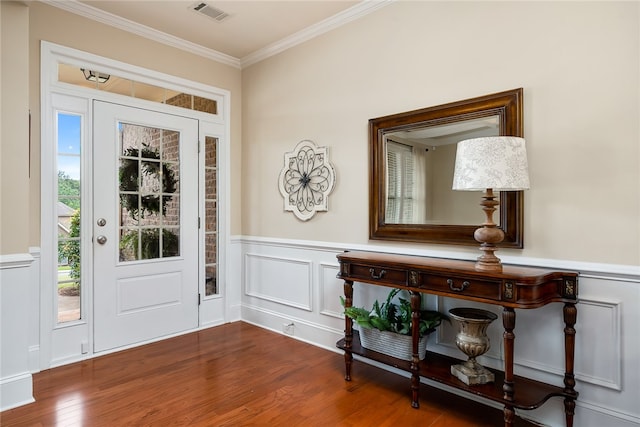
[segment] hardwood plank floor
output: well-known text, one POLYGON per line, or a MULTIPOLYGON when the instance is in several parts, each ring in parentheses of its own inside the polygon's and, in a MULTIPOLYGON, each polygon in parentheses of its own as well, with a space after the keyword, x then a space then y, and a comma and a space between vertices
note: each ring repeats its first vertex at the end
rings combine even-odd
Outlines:
MULTIPOLYGON (((243 322, 236 322, 34 374, 35 403, 0 413, 0 423, 3 427, 34 426, 245 426, 429 426, 433 427, 502 426, 502 412, 426 386, 421 385, 421 405, 419 409, 411 409, 409 379, 357 361, 353 363, 352 382, 344 381, 344 356, 243 322)), ((534 426, 517 418, 516 427, 534 426)))

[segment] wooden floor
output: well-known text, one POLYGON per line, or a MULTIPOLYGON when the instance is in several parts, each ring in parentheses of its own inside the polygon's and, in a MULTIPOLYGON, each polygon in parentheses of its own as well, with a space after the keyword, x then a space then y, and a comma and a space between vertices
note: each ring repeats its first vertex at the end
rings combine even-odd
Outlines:
MULTIPOLYGON (((426 386, 421 386, 421 405, 419 409, 411 409, 408 379, 358 361, 354 362, 352 382, 344 381, 344 356, 241 322, 237 322, 34 374, 35 403, 0 413, 1 426, 239 426, 255 425, 292 427, 297 426, 499 426, 503 425, 502 412, 426 386)), ((515 426, 534 426, 518 418, 515 426)))

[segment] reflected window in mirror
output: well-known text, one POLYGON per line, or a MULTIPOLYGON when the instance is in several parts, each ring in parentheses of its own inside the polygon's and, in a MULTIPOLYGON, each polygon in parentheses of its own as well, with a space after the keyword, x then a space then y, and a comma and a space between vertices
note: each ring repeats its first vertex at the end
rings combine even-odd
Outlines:
POLYGON ((451 189, 457 144, 461 140, 480 137, 499 135, 499 116, 495 116, 436 126, 429 126, 389 133, 385 135, 386 165, 386 199, 385 222, 391 224, 444 224, 477 225, 480 218, 476 212, 478 201, 476 196, 467 192, 456 192, 451 189))
POLYGON ((414 153, 415 147, 393 141, 388 139, 386 144, 387 156, 387 187, 386 210, 386 221, 390 223, 412 223, 420 220, 414 200, 419 197, 420 192, 415 185, 417 179, 415 164, 420 162, 415 157, 414 153))

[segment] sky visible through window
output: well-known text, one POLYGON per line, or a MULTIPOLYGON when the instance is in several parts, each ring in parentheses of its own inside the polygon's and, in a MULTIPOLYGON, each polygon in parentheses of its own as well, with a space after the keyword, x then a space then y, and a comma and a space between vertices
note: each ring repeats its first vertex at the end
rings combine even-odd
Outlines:
POLYGON ((81 116, 69 114, 58 114, 58 171, 63 171, 70 179, 80 180, 80 164, 81 134, 81 116))

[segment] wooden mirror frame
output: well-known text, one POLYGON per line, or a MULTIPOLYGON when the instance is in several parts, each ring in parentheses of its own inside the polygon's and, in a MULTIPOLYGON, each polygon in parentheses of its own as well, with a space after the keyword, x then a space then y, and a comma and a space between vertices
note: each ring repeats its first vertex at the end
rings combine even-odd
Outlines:
MULTIPOLYGON (((523 137, 523 88, 512 90, 422 109, 376 118, 369 120, 369 156, 370 160, 369 193, 369 238, 373 240, 391 240, 456 245, 479 245, 473 236, 474 232, 480 225, 483 215, 480 205, 481 193, 478 194, 478 225, 389 224, 385 223, 385 148, 383 143, 385 133, 410 130, 419 127, 444 125, 467 120, 497 115, 499 119, 499 135, 523 137)), ((523 248, 523 196, 522 191, 500 192, 499 226, 505 234, 504 241, 497 246, 505 248, 523 248)))

